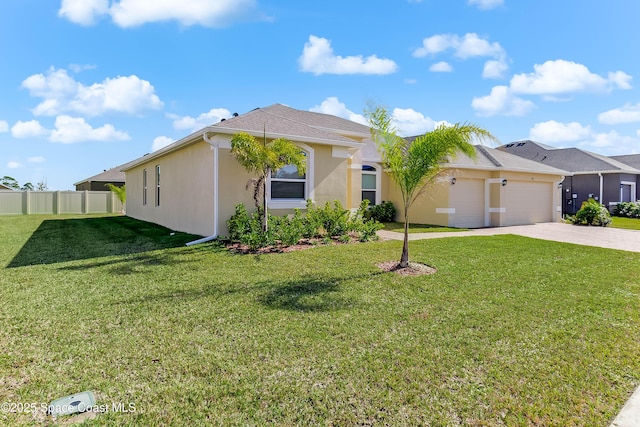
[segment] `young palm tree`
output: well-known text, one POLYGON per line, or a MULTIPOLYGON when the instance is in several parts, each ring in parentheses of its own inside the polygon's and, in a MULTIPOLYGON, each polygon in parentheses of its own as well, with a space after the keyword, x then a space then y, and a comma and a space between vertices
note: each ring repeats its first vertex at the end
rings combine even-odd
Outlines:
POLYGON ((126 201, 126 185, 118 186, 115 185, 110 183, 105 184, 113 194, 114 192, 122 204, 122 208, 121 212, 124 213, 126 201))
POLYGON ((250 173, 255 173, 259 176, 249 182, 254 186, 254 199, 256 207, 261 213, 263 233, 268 230, 267 195, 266 188, 267 178, 271 173, 289 164, 296 166, 299 174, 304 174, 306 170, 306 157, 296 145, 284 138, 280 138, 267 142, 265 134, 262 144, 253 136, 242 132, 234 135, 231 141, 231 153, 241 165, 250 173))
POLYGON ((476 153, 472 144, 473 140, 496 140, 490 132, 472 124, 455 124, 451 126, 441 126, 416 138, 410 142, 399 136, 386 109, 380 106, 373 106, 366 113, 369 120, 372 138, 381 154, 385 172, 394 180, 399 187, 403 202, 404 224, 404 243, 399 267, 403 268, 408 266, 409 262, 408 235, 409 215, 409 208, 416 199, 425 192, 427 185, 431 183, 447 162, 460 151, 473 158, 476 153))

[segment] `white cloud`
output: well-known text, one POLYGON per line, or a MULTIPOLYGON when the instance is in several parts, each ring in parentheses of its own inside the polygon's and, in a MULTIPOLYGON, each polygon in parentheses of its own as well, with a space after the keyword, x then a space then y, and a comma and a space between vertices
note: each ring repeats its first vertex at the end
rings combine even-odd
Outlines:
POLYGON ((8 122, 3 120, 0 120, 0 133, 8 132, 9 129, 8 122))
POLYGON ((36 120, 32 120, 30 121, 19 121, 14 124, 11 129, 12 136, 19 139, 40 137, 47 135, 51 132, 46 129, 36 120))
MULTIPOLYGON (((606 155, 634 153, 638 151, 638 147, 640 144, 640 139, 634 137, 622 135, 615 131, 606 132, 606 133, 594 131, 590 126, 583 125, 577 122, 563 123, 551 120, 546 122, 536 123, 530 131, 530 139, 549 144, 569 142, 574 146, 606 155)), ((640 137, 640 132, 637 133, 638 137, 640 137)))
POLYGON ((530 139, 537 141, 549 143, 560 142, 573 142, 589 138, 592 133, 591 126, 584 126, 577 122, 565 123, 558 122, 554 120, 544 122, 536 123, 530 131, 530 139))
POLYGON ((327 74, 370 74, 381 75, 394 73, 397 69, 397 65, 393 60, 380 58, 374 55, 364 58, 361 55, 344 57, 335 55, 332 48, 329 40, 323 38, 310 35, 309 40, 305 45, 302 54, 298 60, 300 71, 311 72, 316 75, 327 74))
POLYGON ((489 79, 501 79, 505 77, 505 75, 509 68, 508 64, 503 60, 490 60, 485 62, 482 77, 489 79))
POLYGON ((160 1, 138 0, 126 0, 112 1, 110 6, 108 0, 63 0, 58 15, 80 25, 93 25, 100 16, 109 15, 115 24, 124 28, 142 25, 147 23, 169 21, 174 20, 185 26, 198 25, 209 27, 224 27, 255 12, 256 0, 164 0, 160 1))
POLYGON ((478 115, 483 116, 505 115, 510 116, 521 116, 526 114, 534 108, 535 104, 531 101, 515 97, 508 86, 496 86, 492 88, 490 95, 473 98, 472 102, 472 106, 478 115))
POLYGON ((44 99, 32 112, 36 115, 56 116, 67 111, 90 116, 96 116, 108 112, 116 112, 137 115, 149 110, 158 110, 162 108, 163 104, 155 93, 155 89, 149 82, 134 75, 126 77, 107 78, 102 83, 95 83, 89 86, 77 82, 63 69, 57 70, 52 67, 46 74, 36 74, 28 77, 22 83, 22 87, 28 89, 31 96, 44 99))
POLYGON ((474 5, 483 10, 486 10, 494 8, 499 6, 503 4, 505 0, 468 0, 468 4, 470 5, 474 5))
MULTIPOLYGON (((413 56, 418 58, 436 55, 443 52, 451 50, 454 56, 461 59, 467 59, 475 57, 490 57, 495 59, 486 62, 482 73, 483 78, 503 78, 509 68, 506 53, 500 44, 496 42, 492 43, 475 33, 467 33, 463 37, 453 34, 438 34, 424 39, 421 47, 413 50, 413 56)), ((447 64, 445 61, 431 66, 433 67, 439 64, 447 64)), ((431 71, 442 71, 440 70, 435 70, 431 69, 431 71)), ((451 69, 445 71, 451 71, 451 69)))
POLYGON ((425 57, 429 55, 434 55, 449 50, 453 50, 455 56, 463 59, 467 59, 473 57, 486 57, 503 58, 505 55, 505 51, 498 42, 491 43, 487 40, 480 37, 475 33, 466 33, 463 37, 453 34, 440 34, 424 39, 422 47, 415 49, 413 53, 413 57, 425 57))
POLYGON ((7 168, 10 169, 14 169, 21 168, 23 165, 21 163, 13 161, 9 161, 7 164, 7 168))
POLYGON ((452 125, 445 121, 435 121, 429 117, 425 117, 422 113, 416 111, 410 108, 408 109, 394 108, 392 112, 392 120, 400 135, 405 136, 410 136, 423 134, 436 128, 442 125, 449 126, 452 125))
POLYGON ((174 142, 174 139, 164 136, 159 136, 155 138, 154 139, 152 145, 151 151, 153 152, 165 147, 169 145, 174 142))
POLYGON ((40 156, 35 156, 27 158, 27 161, 30 163, 43 163, 47 160, 44 157, 40 156))
POLYGON ((514 93, 544 95, 552 95, 582 92, 609 92, 616 88, 629 90, 632 77, 621 71, 609 73, 607 78, 592 73, 585 65, 565 60, 554 60, 539 64, 535 64, 533 73, 514 75, 509 85, 514 93))
POLYGON ((81 25, 88 26, 93 24, 96 22, 96 18, 107 13, 109 8, 109 0, 62 0, 60 9, 57 16, 66 18, 70 21, 81 25))
POLYGON ((106 124, 98 128, 94 128, 82 118, 76 118, 64 115, 56 117, 55 124, 55 128, 51 133, 49 141, 67 144, 91 141, 123 141, 132 139, 127 133, 121 131, 117 131, 112 124, 106 124))
POLYGON ((355 113, 347 108, 345 104, 339 101, 338 97, 328 97, 319 105, 310 108, 310 111, 315 112, 333 115, 339 117, 358 123, 365 125, 368 125, 368 121, 363 115, 355 113))
POLYGON ((598 115, 598 122, 605 124, 618 124, 640 122, 640 103, 634 105, 627 104, 620 108, 609 110, 598 115))
POLYGON ((433 72, 449 72, 453 71, 453 67, 448 63, 444 61, 441 61, 430 66, 429 70, 433 72))
POLYGON ((180 116, 173 114, 167 114, 167 117, 173 119, 173 128, 177 130, 183 130, 196 131, 219 122, 223 118, 225 119, 231 117, 231 113, 229 110, 222 108, 213 108, 208 112, 200 114, 197 118, 189 116, 180 116))

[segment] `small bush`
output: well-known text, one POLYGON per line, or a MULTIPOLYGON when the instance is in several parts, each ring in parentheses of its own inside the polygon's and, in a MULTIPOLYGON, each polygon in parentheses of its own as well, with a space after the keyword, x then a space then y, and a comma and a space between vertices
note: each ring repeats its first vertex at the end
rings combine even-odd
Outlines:
POLYGON ((611 217, 606 207, 592 198, 582 203, 581 209, 576 213, 575 217, 571 217, 570 220, 575 224, 583 225, 606 226, 611 223, 611 217))
POLYGON ((392 222, 395 218, 397 211, 394 205, 391 201, 384 201, 379 204, 372 206, 367 210, 366 215, 368 219, 372 219, 379 222, 392 222))
POLYGON ((640 218, 640 202, 623 202, 617 204, 614 210, 614 214, 615 216, 631 218, 640 218))

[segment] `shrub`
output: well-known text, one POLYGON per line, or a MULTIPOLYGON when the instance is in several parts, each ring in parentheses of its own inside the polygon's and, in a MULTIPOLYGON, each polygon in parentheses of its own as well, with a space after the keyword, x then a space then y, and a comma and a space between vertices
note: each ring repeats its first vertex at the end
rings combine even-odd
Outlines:
POLYGON ((380 204, 369 207, 366 213, 367 218, 372 219, 379 222, 392 222, 395 218, 397 210, 394 205, 391 201, 382 201, 380 204))
POLYGON ((614 215, 616 216, 632 218, 640 218, 640 202, 623 202, 617 204, 614 210, 614 215))
POLYGON ((243 204, 236 205, 234 214, 227 222, 230 240, 247 246, 253 251, 263 247, 279 244, 289 246, 297 244, 302 238, 319 239, 324 243, 328 243, 335 239, 342 242, 349 242, 354 234, 360 241, 367 241, 377 237, 376 232, 384 226, 375 220, 367 219, 365 215, 369 201, 364 200, 354 214, 343 208, 339 201, 335 201, 332 206, 329 202, 321 207, 314 207, 311 201, 307 201, 307 213, 304 217, 298 208, 293 215, 280 217, 269 215, 269 227, 267 233, 262 232, 261 212, 259 210, 250 215, 243 204))
POLYGON ((571 220, 575 224, 601 226, 608 226, 611 222, 611 217, 606 207, 601 204, 592 198, 591 198, 584 202, 583 201, 581 208, 571 220))

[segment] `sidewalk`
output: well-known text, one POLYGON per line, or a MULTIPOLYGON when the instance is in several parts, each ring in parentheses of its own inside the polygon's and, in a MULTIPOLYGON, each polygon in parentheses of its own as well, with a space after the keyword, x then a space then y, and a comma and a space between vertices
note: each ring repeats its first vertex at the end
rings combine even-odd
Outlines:
MULTIPOLYGON (((482 236, 487 236, 505 234, 511 234, 546 240, 569 243, 635 252, 640 252, 640 231, 605 227, 579 226, 561 223, 538 223, 540 224, 517 226, 475 229, 467 231, 450 232, 414 233, 409 234, 409 241, 418 240, 449 237, 482 236)), ((381 230, 377 233, 382 239, 397 240, 403 240, 403 233, 381 230)))

